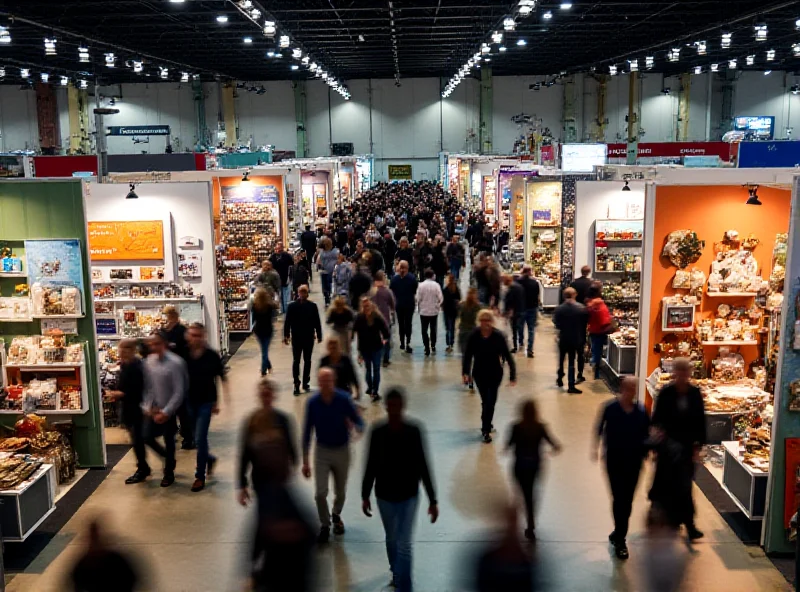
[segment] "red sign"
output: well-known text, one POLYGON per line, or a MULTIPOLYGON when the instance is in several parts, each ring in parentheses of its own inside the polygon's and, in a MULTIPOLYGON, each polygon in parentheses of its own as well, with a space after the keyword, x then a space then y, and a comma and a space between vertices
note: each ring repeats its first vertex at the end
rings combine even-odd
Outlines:
MULTIPOLYGON (((722 161, 729 161, 731 157, 731 145, 725 142, 664 142, 660 143, 639 143, 638 148, 638 158, 674 158, 688 156, 719 156, 722 161)), ((608 144, 608 158, 625 158, 627 154, 627 144, 621 143, 608 144)))
POLYGON ((551 145, 547 146, 541 146, 541 163, 544 165, 553 165, 555 162, 555 153, 554 146, 551 145))
POLYGON ((791 518, 797 510, 800 502, 800 438, 785 438, 785 476, 784 499, 784 527, 789 530, 791 518))

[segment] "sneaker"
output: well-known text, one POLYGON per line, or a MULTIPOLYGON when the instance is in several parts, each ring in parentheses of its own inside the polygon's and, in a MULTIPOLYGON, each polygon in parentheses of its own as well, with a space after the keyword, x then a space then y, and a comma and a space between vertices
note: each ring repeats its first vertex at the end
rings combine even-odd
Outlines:
POLYGON ((205 485, 205 481, 202 479, 196 478, 191 487, 191 492, 198 492, 204 489, 205 485))
POLYGON ((616 546, 617 540, 616 531, 611 531, 613 532, 609 534, 608 539, 611 544, 615 546, 616 546))
POLYGON ((169 473, 164 475, 160 484, 160 486, 165 488, 170 486, 174 483, 175 479, 174 473, 169 473))
POLYGON ((580 390, 574 387, 570 387, 567 391, 568 394, 582 394, 583 391, 580 390))
POLYGON ((470 391, 474 391, 475 388, 474 383, 470 382, 468 386, 468 387, 470 391))
POLYGON ((432 354, 435 355, 436 353, 436 348, 434 345, 431 349, 432 354))
POLYGON ((373 403, 379 402, 382 398, 377 392, 376 392, 371 395, 371 399, 373 403))
POLYGON ((532 352, 528 352, 527 355, 528 358, 534 358, 534 353, 532 352))
POLYGON ((216 458, 209 458, 208 462, 207 463, 207 475, 209 478, 213 476, 214 472, 214 470, 217 460, 216 458))
POLYGON ((339 515, 334 514, 332 515, 333 529, 333 533, 336 535, 343 535, 345 532, 345 527, 339 515))
POLYGON ((581 375, 576 378, 576 384, 580 384, 586 381, 585 377, 584 377, 581 375))
POLYGON ((484 433, 483 436, 483 442, 487 444, 491 443, 492 442, 492 438, 490 434, 488 433, 484 433))
POLYGON ((453 349, 451 346, 447 346, 449 347, 446 347, 445 351, 447 354, 452 353, 453 349))
POLYGON ((299 386, 295 386, 294 390, 293 392, 294 396, 300 396, 301 393, 300 390, 299 386))
POLYGON ((615 554, 618 559, 623 560, 627 560, 629 557, 629 553, 625 540, 618 542, 615 546, 615 554))
POLYGON ((556 382, 556 383, 559 388, 563 388, 564 385, 563 380, 562 378, 558 378, 556 382))
POLYGON ((326 526, 322 526, 319 533, 317 537, 317 543, 321 545, 325 544, 329 542, 330 534, 330 527, 326 526))
POLYGON ((535 542, 536 538, 534 529, 530 528, 526 528, 528 529, 525 529, 524 534, 525 538, 530 541, 535 542))
POLYGON ((424 354, 426 357, 430 356, 431 353, 430 350, 426 350, 424 354))
POLYGON ((145 472, 136 470, 136 472, 125 480, 125 484, 137 484, 145 481, 151 474, 149 470, 145 472))
POLYGON ((308 391, 309 393, 311 389, 309 384, 305 384, 304 386, 303 384, 303 391, 307 393, 308 391))
POLYGON ((698 530, 695 526, 691 526, 687 527, 687 534, 689 541, 694 541, 704 537, 704 533, 698 530))
POLYGON ((391 362, 387 360, 382 363, 383 368, 388 368, 390 366, 391 362))

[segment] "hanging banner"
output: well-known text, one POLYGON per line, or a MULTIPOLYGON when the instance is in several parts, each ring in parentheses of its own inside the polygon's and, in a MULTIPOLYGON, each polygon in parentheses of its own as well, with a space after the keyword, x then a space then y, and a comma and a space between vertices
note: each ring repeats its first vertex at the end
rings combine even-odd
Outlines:
POLYGON ((109 126, 107 134, 109 136, 129 136, 152 135, 156 135, 169 136, 171 133, 171 129, 169 125, 146 125, 144 126, 109 126))
POLYGON ((739 146, 739 153, 738 164, 739 168, 793 168, 800 165, 800 141, 758 141, 756 142, 742 142, 739 146))
POLYGON ((388 177, 390 181, 395 180, 412 180, 412 165, 388 165, 388 177))
MULTIPOLYGON (((658 143, 638 143, 637 158, 678 158, 688 156, 707 156, 716 155, 726 162, 731 160, 731 145, 725 142, 662 142, 658 143)), ((607 155, 609 159, 626 159, 628 145, 623 143, 608 144, 607 155)))

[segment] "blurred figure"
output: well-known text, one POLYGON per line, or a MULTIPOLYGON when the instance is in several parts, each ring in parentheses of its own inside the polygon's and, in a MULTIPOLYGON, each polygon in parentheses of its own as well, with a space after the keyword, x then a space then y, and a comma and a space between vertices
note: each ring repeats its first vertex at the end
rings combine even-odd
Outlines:
POLYGON ((400 592, 412 592, 412 551, 413 529, 417 511, 419 483, 423 482, 429 502, 428 513, 433 524, 438 518, 438 507, 435 491, 426 456, 422 428, 404 418, 404 397, 400 389, 391 389, 386 395, 387 421, 376 425, 371 432, 365 471, 362 487, 362 509, 367 518, 372 516, 370 497, 374 483, 378 507, 386 536, 386 547, 392 578, 391 584, 400 592))
POLYGON ((478 592, 530 592, 535 589, 534 564, 531 556, 528 550, 524 548, 520 539, 517 526, 518 519, 516 506, 508 505, 504 512, 504 520, 502 528, 501 539, 482 554, 473 563, 477 565, 474 588, 478 592))
POLYGON ((312 263, 313 258, 317 250, 317 234, 312 230, 310 225, 306 225, 305 230, 301 235, 300 239, 301 247, 305 253, 308 271, 309 280, 313 280, 312 263))
POLYGON ((138 568, 132 560, 108 544, 102 531, 99 520, 95 519, 90 522, 87 531, 87 548, 85 552, 76 564, 71 573, 71 589, 75 592, 132 592, 142 588, 144 584, 138 568))
MULTIPOLYGON (((459 326, 458 333, 459 349, 463 356, 466 351, 467 341, 477 325, 477 319, 478 315, 481 310, 481 305, 479 300, 477 288, 472 287, 468 290, 464 302, 459 305, 459 326)), ((468 386, 470 390, 474 390, 474 383, 471 376, 468 382, 468 386)))
POLYGON ((637 384, 636 377, 629 376, 622 379, 619 393, 616 399, 604 405, 600 414, 590 455, 593 461, 597 461, 598 447, 602 438, 607 473, 612 496, 612 507, 614 522, 614 530, 609 536, 609 540, 614 547, 617 558, 625 560, 629 557, 626 539, 634 496, 643 461, 648 451, 647 442, 649 431, 649 419, 643 407, 635 403, 637 384))
POLYGON ((329 337, 326 342, 327 348, 327 354, 320 361, 319 368, 331 368, 336 374, 336 388, 354 395, 355 400, 361 399, 360 388, 358 379, 351 358, 342 352, 340 343, 338 337, 329 337))
POLYGON ((302 286, 309 286, 311 279, 310 271, 311 263, 306 258, 305 252, 301 251, 294 257, 294 265, 292 269, 292 289, 294 299, 298 297, 299 288, 302 286))
POLYGON ((396 302, 393 292, 386 286, 386 274, 382 271, 378 271, 375 275, 374 287, 371 293, 371 299, 383 317, 389 329, 389 336, 386 341, 383 348, 383 367, 388 367, 390 363, 392 344, 391 336, 392 328, 396 322, 396 302))
POLYGON ((345 255, 341 250, 337 256, 337 261, 333 271, 333 294, 338 297, 342 297, 347 298, 349 294, 349 286, 353 273, 352 266, 345 255))
POLYGON ((334 334, 339 341, 341 350, 344 355, 350 356, 351 348, 351 329, 355 318, 355 314, 349 306, 346 296, 336 296, 332 304, 327 313, 326 323, 332 326, 332 330, 334 334))
POLYGON ((358 346, 359 360, 364 362, 367 388, 366 394, 371 396, 373 403, 380 400, 379 390, 381 375, 381 362, 383 355, 383 349, 390 336, 388 325, 370 298, 362 297, 360 312, 356 317, 353 326, 353 335, 358 338, 358 346))
POLYGON ((505 274, 502 278, 502 283, 507 288, 504 300, 504 314, 508 320, 513 346, 510 353, 517 353, 518 347, 518 342, 522 342, 520 347, 524 346, 521 336, 524 326, 525 298, 525 292, 523 287, 519 283, 515 282, 512 274, 505 274))
POLYGON ((290 417, 273 407, 277 387, 275 382, 265 378, 258 384, 261 407, 252 413, 245 422, 240 445, 238 476, 238 502, 245 507, 250 503, 249 480, 255 493, 258 510, 250 569, 252 579, 250 589, 261 592, 304 592, 311 589, 313 571, 312 567, 313 529, 293 499, 287 486, 297 465, 298 457, 290 417))
POLYGON ((305 478, 311 478, 309 459, 312 431, 316 437, 314 470, 315 476, 315 497, 320 523, 320 531, 317 539, 320 544, 328 543, 332 521, 335 535, 344 535, 345 528, 340 515, 345 503, 347 477, 350 466, 350 426, 354 426, 360 433, 364 428, 364 423, 347 393, 335 388, 335 374, 330 368, 321 368, 318 374, 319 391, 309 398, 306 409, 302 440, 303 462, 302 472, 305 478), (334 479, 335 493, 332 515, 329 508, 327 498, 331 473, 334 479))
POLYGON ((293 265, 293 260, 290 254, 285 252, 283 244, 279 241, 275 246, 274 252, 269 259, 273 268, 278 273, 281 284, 280 296, 281 294, 281 313, 285 314, 291 298, 290 272, 293 265))
POLYGON ((644 549, 642 557, 643 574, 647 592, 678 592, 684 589, 682 585, 689 558, 689 551, 680 542, 677 532, 662 509, 657 504, 653 504, 647 516, 647 532, 644 542, 644 549))
POLYGON ((443 290, 443 301, 442 308, 444 319, 446 339, 446 353, 452 353, 455 342, 455 329, 461 298, 461 293, 458 284, 457 277, 451 273, 447 275, 446 285, 443 290))
MULTIPOLYGON (((162 309, 165 320, 162 330, 169 350, 186 361, 188 348, 187 337, 187 327, 181 323, 178 309, 173 305, 169 304, 162 309)), ((182 439, 181 449, 191 450, 195 448, 193 428, 193 422, 185 400, 177 412, 177 417, 179 424, 179 432, 182 439)))
POLYGON ((654 428, 652 438, 656 445, 657 458, 655 475, 649 498, 664 511, 667 520, 676 528, 682 524, 686 526, 688 538, 693 541, 703 537, 703 533, 696 528, 694 521, 695 510, 692 497, 693 478, 695 467, 695 462, 699 460, 702 447, 706 441, 706 429, 704 403, 700 389, 691 383, 691 364, 688 359, 682 358, 674 361, 673 382, 663 388, 659 394, 651 422, 654 428))
POLYGON ((568 394, 582 394, 580 390, 576 388, 576 381, 575 364, 578 353, 584 346, 588 313, 585 306, 576 302, 576 291, 572 288, 568 288, 563 291, 564 302, 556 308, 553 317, 554 323, 559 332, 559 365, 557 377, 557 386, 564 387, 564 359, 568 357, 568 394))
MULTIPOLYGON (((604 348, 608 340, 608 335, 615 330, 612 316, 602 296, 602 283, 594 282, 589 291, 585 305, 589 313, 588 329, 590 340, 592 356, 591 360, 594 367, 594 380, 600 379, 600 365, 604 348)), ((579 372, 578 383, 584 379, 580 371, 579 372)))
POLYGON ((401 350, 405 349, 406 353, 412 353, 411 340, 414 310, 416 303, 416 295, 418 288, 417 280, 413 274, 409 272, 409 262, 405 260, 400 260, 397 267, 397 273, 390 282, 390 288, 394 294, 396 303, 396 312, 398 321, 400 345, 401 350))
POLYGON ((321 283, 326 307, 330 305, 333 288, 333 274, 339 258, 339 249, 333 246, 331 239, 327 237, 323 237, 319 243, 320 249, 317 258, 317 262, 320 272, 321 283))
POLYGON ((538 408, 534 400, 530 399, 522 403, 520 420, 512 426, 507 443, 507 449, 513 449, 515 456, 514 470, 513 474, 523 496, 525 505, 527 525, 524 533, 526 538, 531 541, 535 541, 534 500, 534 491, 539 473, 542 465, 541 454, 541 444, 546 441, 557 455, 561 450, 560 444, 552 438, 545 424, 541 422, 538 413, 538 408))
POLYGON ((272 372, 272 365, 269 359, 269 349, 274 333, 274 322, 277 306, 273 294, 267 289, 263 287, 258 287, 255 292, 253 299, 253 317, 254 321, 253 332, 257 339, 260 347, 261 357, 260 373, 262 377, 272 372))
POLYGON ((318 342, 322 343, 322 331, 318 308, 316 304, 308 299, 308 286, 304 285, 298 289, 298 299, 288 306, 284 323, 284 342, 287 346, 291 340, 293 361, 292 368, 294 387, 294 396, 300 396, 300 358, 303 357, 303 390, 307 392, 310 390, 311 359, 314 345, 315 335, 318 342))
POLYGON ((594 280, 589 277, 592 270, 588 265, 584 265, 581 269, 581 277, 574 280, 570 285, 576 292, 576 301, 581 304, 585 304, 589 290, 594 280))
POLYGON ((425 357, 436 353, 438 315, 444 300, 441 286, 435 280, 435 272, 431 269, 426 269, 424 273, 425 280, 420 284, 416 295, 420 317, 422 338, 425 351, 425 357))
POLYGON ((451 237, 451 242, 447 245, 445 253, 448 261, 450 274, 454 276, 456 280, 460 280, 460 274, 462 267, 465 267, 466 260, 464 247, 461 245, 459 236, 455 234, 451 237))
POLYGON ((264 260, 262 263, 262 270, 257 277, 255 282, 256 286, 271 290, 274 295, 280 295, 281 291, 281 282, 280 277, 277 272, 274 271, 272 264, 269 260, 264 260))
POLYGON ((532 267, 527 264, 523 266, 521 277, 516 281, 523 288, 524 294, 524 307, 520 324, 518 326, 519 347, 522 349, 524 341, 524 330, 526 325, 528 335, 527 358, 534 358, 534 347, 535 331, 537 323, 538 312, 541 300, 541 293, 539 281, 532 277, 532 267))
POLYGON ((491 443, 492 422, 499 389, 503 375, 502 361, 507 361, 510 369, 510 387, 516 385, 516 367, 514 359, 510 353, 505 337, 494 328, 494 314, 489 310, 482 310, 478 316, 479 328, 473 331, 468 340, 462 363, 462 376, 464 384, 470 384, 474 381, 478 388, 482 404, 481 429, 484 443, 491 443))

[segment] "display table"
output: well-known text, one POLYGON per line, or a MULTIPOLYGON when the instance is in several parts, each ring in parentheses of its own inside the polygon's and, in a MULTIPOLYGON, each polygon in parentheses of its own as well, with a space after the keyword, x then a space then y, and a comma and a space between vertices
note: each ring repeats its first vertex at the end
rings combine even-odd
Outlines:
POLYGON ((637 345, 625 345, 619 344, 614 340, 609 338, 605 361, 614 374, 618 376, 635 374, 636 366, 636 357, 637 345))
POLYGON ((561 288, 560 286, 545 286, 543 292, 542 296, 543 308, 554 308, 558 306, 560 302, 561 288))
POLYGON ((2 531, 2 540, 6 542, 24 542, 55 509, 55 499, 57 480, 54 466, 50 464, 43 464, 29 479, 12 489, 0 490, 0 527, 2 531))
POLYGON ((765 509, 768 472, 753 468, 743 463, 739 455, 739 442, 735 441, 722 442, 724 450, 723 477, 722 485, 725 490, 748 519, 754 521, 763 519, 765 509))

